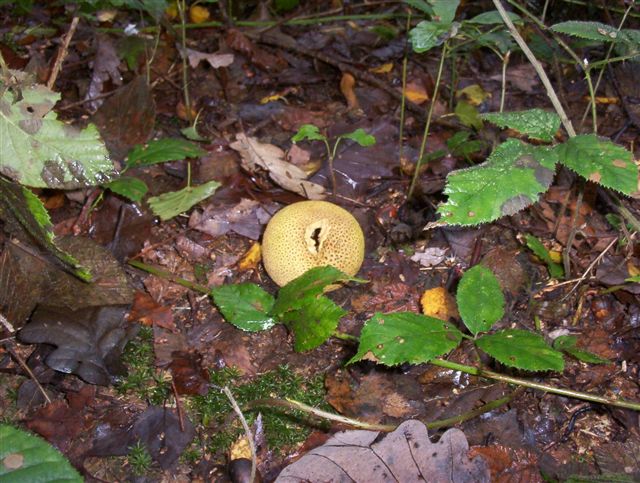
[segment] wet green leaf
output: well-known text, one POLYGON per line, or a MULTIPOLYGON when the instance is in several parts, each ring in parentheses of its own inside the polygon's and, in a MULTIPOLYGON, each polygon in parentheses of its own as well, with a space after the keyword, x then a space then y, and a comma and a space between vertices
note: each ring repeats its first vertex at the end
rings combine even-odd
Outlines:
POLYGON ((113 192, 135 202, 140 202, 149 190, 145 182, 137 178, 128 176, 122 176, 103 186, 113 192))
POLYGON ((634 161, 632 153, 623 147, 605 139, 601 139, 592 134, 574 136, 555 148, 559 161, 588 180, 628 195, 634 193, 638 188, 638 168, 634 161))
POLYGON ((535 108, 525 111, 519 111, 498 113, 498 112, 482 114, 482 118, 491 122, 502 128, 511 128, 534 139, 537 139, 548 142, 552 141, 561 124, 559 116, 554 112, 535 108))
POLYGON ((243 330, 253 332, 266 330, 274 326, 276 322, 270 313, 275 301, 273 297, 256 284, 245 283, 233 285, 223 285, 212 289, 210 293, 217 307, 228 322, 243 330))
POLYGON ((487 331, 499 320, 504 316, 505 299, 497 279, 491 270, 478 264, 466 271, 459 283, 456 298, 461 318, 471 333, 475 335, 480 332, 487 331))
POLYGON ((170 161, 181 160, 188 158, 194 158, 202 156, 207 153, 193 142, 177 138, 165 138, 148 142, 145 146, 138 145, 133 148, 127 157, 126 166, 128 168, 151 165, 170 161))
POLYGON ((528 331, 516 329, 510 329, 483 336, 475 341, 477 347, 500 362, 508 366, 531 371, 540 371, 551 370, 561 372, 564 368, 564 360, 561 352, 556 351, 546 343, 541 335, 528 331))
POLYGON ((600 22, 586 21, 568 21, 564 22, 558 23, 550 27, 553 31, 585 39, 603 42, 614 42, 618 39, 619 35, 616 28, 600 22))
POLYGON ((302 352, 313 349, 324 343, 327 339, 333 335, 338 325, 340 319, 347 312, 325 296, 316 297, 308 296, 301 299, 295 305, 295 309, 286 311, 282 316, 281 320, 291 331, 294 335, 294 349, 298 352, 302 352))
POLYGON ((386 314, 376 313, 365 325, 362 330, 357 354, 348 363, 352 363, 361 360, 369 353, 373 354, 379 363, 391 366, 406 363, 422 363, 447 353, 457 347, 462 338, 461 332, 450 324, 435 318, 408 312, 386 314))
POLYGON ((44 188, 73 189, 106 183, 113 174, 114 168, 107 151, 95 126, 91 124, 83 130, 79 130, 58 120, 56 113, 52 111, 54 105, 60 99, 60 95, 41 85, 32 85, 21 89, 19 96, 10 89, 5 89, 0 100, 0 173, 24 185, 44 188))

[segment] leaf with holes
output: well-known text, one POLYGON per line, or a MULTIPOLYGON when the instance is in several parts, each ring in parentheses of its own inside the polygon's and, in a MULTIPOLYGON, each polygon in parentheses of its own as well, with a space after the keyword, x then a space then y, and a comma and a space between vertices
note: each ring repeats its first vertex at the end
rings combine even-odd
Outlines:
POLYGON ((638 188, 638 168, 634 161, 632 153, 623 147, 605 139, 601 139, 592 133, 585 135, 578 135, 555 147, 559 162, 563 164, 588 180, 627 195, 634 193, 638 188))
POLYGON ((77 129, 58 120, 57 115, 52 109, 61 96, 42 85, 33 85, 21 88, 20 94, 4 87, 3 93, 0 98, 0 173, 21 184, 33 187, 65 189, 75 189, 99 184, 107 182, 114 172, 114 166, 95 126, 91 124, 83 130, 77 129))
POLYGON ((550 148, 526 144, 514 139, 509 139, 497 147, 485 162, 477 166, 458 170, 449 174, 444 192, 448 197, 448 201, 438 208, 442 223, 453 225, 474 225, 495 220, 503 216, 514 214, 537 201, 540 194, 548 189, 553 180, 557 154, 550 148))
POLYGON ((497 279, 491 270, 480 265, 476 265, 464 274, 459 284, 456 298, 460 315, 468 329, 475 335, 480 332, 487 331, 499 320, 503 317, 505 302, 503 294, 497 279))
POLYGON ((212 289, 210 293, 215 303, 226 320, 235 326, 243 330, 252 332, 266 330, 274 326, 276 322, 273 317, 269 314, 274 304, 274 297, 255 284, 245 283, 234 285, 223 285, 212 289))
POLYGON ((537 108, 525 111, 501 112, 486 113, 481 115, 482 118, 489 121, 502 128, 511 128, 534 139, 537 139, 548 142, 552 141, 560 126, 560 117, 554 112, 547 111, 537 108))
POLYGON ((426 362, 449 352, 458 346, 462 338, 461 332, 452 325, 435 318, 408 312, 386 314, 376 313, 365 325, 362 330, 357 354, 348 363, 352 363, 361 360, 369 354, 373 354, 377 361, 388 366, 392 366, 408 362, 415 364, 426 362))
POLYGON ((60 452, 40 437, 6 424, 0 424, 0 468, 0 481, 19 483, 43 482, 80 483, 85 481, 60 452))
POLYGON ((508 366, 531 371, 542 371, 551 370, 561 372, 564 368, 564 360, 561 352, 555 350, 546 343, 541 335, 527 331, 516 329, 510 329, 481 337, 475 341, 477 347, 500 362, 508 366))

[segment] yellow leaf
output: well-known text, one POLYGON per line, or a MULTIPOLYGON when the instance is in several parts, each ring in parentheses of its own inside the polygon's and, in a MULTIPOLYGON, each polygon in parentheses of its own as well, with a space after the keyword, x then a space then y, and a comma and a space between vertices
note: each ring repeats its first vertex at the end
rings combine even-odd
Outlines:
POLYGON ((205 7, 197 5, 190 6, 189 13, 190 21, 195 24, 205 23, 210 18, 210 14, 209 10, 205 7))
POLYGON ((178 16, 179 12, 178 11, 178 7, 176 2, 174 2, 170 4, 165 8, 165 13, 166 17, 170 20, 175 20, 178 16))
POLYGON ((258 242, 254 242, 249 249, 244 255, 242 259, 238 262, 238 267, 240 271, 244 271, 257 268, 257 266, 261 259, 261 246, 258 242))
POLYGON ((562 257, 562 253, 561 251, 553 250, 549 250, 548 253, 551 259, 554 263, 561 263, 563 258, 562 257))
POLYGON ((465 96, 470 104, 477 106, 493 95, 489 92, 485 91, 480 85, 476 84, 472 84, 456 92, 456 97, 465 96))
POLYGON ((628 262, 627 263, 627 269, 630 277, 634 277, 640 275, 640 268, 635 265, 630 261, 628 262))
POLYGON ((406 97, 412 102, 416 104, 421 104, 430 99, 424 87, 421 83, 413 82, 414 81, 407 83, 406 87, 405 92, 406 97))
POLYGON ((393 67, 393 63, 389 62, 381 65, 377 67, 371 68, 370 71, 374 73, 381 74, 388 73, 392 71, 393 67))
POLYGON ((435 287, 424 292, 421 298, 421 304, 424 315, 437 318, 441 320, 447 321, 451 318, 457 318, 459 317, 456 303, 452 295, 443 287, 435 287))

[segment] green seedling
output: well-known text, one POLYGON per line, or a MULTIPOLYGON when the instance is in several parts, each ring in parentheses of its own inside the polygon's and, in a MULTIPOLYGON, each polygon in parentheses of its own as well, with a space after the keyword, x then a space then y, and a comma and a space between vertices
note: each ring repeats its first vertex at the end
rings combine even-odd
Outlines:
POLYGON ((295 135, 291 138, 294 143, 305 140, 314 141, 322 141, 326 148, 329 171, 331 179, 333 193, 335 194, 336 190, 336 179, 333 165, 338 146, 343 139, 348 139, 353 141, 364 147, 373 146, 376 142, 376 138, 360 128, 352 132, 338 136, 333 143, 333 147, 329 142, 329 139, 323 134, 319 130, 317 126, 310 124, 305 124, 300 127, 295 135))
POLYGON ((130 448, 127 459, 133 475, 138 476, 143 476, 148 472, 152 464, 152 458, 146 447, 142 442, 138 441, 135 445, 130 448))

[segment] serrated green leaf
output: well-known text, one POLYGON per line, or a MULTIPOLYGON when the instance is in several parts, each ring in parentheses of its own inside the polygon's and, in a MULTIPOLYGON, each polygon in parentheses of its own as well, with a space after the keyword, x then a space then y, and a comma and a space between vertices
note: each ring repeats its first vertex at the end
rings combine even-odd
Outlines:
POLYGON ((92 277, 90 271, 85 268, 70 254, 59 248, 56 243, 52 225, 48 213, 41 200, 27 188, 8 181, 0 176, 0 219, 4 220, 15 236, 24 241, 34 240, 51 255, 61 262, 62 266, 81 280, 91 281, 92 277))
POLYGON ((310 124, 303 124, 298 130, 295 135, 291 138, 294 143, 305 140, 315 140, 326 141, 327 138, 319 132, 319 128, 317 126, 310 124))
POLYGON ((425 20, 420 22, 417 26, 412 29, 409 34, 409 39, 414 52, 421 53, 425 52, 443 43, 449 36, 449 31, 451 27, 451 24, 425 20))
POLYGON ((481 114, 482 118, 491 122, 502 128, 511 128, 534 139, 537 139, 548 142, 552 141, 556 133, 560 126, 561 121, 558 115, 554 112, 547 111, 537 108, 524 111, 508 112, 499 113, 497 112, 481 114))
POLYGON ((82 483, 83 479, 60 452, 44 440, 32 434, 6 424, 0 424, 0 476, 0 480, 13 483, 54 482, 82 483))
POLYGON ((551 370, 561 372, 564 368, 564 360, 561 352, 556 351, 546 343, 541 335, 528 331, 516 329, 507 329, 494 334, 484 336, 474 341, 477 347, 500 362, 508 366, 531 371, 540 371, 551 370))
MULTIPOLYGON (((464 22, 467 23, 482 25, 487 25, 502 24, 503 20, 500 14, 497 10, 493 10, 484 12, 464 22)), ((513 12, 507 12, 509 19, 515 24, 522 24, 523 22, 520 16, 513 12)))
POLYGON ((444 192, 448 197, 447 202, 437 208, 442 217, 441 221, 447 224, 472 225, 492 221, 506 215, 514 214, 537 201, 540 194, 546 191, 552 183, 557 155, 551 148, 526 144, 514 139, 509 139, 497 147, 484 163, 470 168, 454 171, 447 176, 447 183, 444 192))
POLYGON ((75 189, 105 183, 114 172, 113 164, 95 126, 91 124, 83 130, 79 130, 60 121, 52 110, 60 95, 41 85, 35 85, 22 88, 20 97, 5 86, 0 102, 0 173, 24 185, 34 187, 65 189, 75 189))
POLYGON ((586 21, 567 21, 565 22, 558 23, 550 27, 554 31, 565 34, 585 39, 603 42, 615 42, 618 38, 619 34, 616 28, 600 22, 586 21))
POLYGON ((364 325, 361 333, 358 352, 349 362, 349 364, 363 359, 368 353, 372 353, 380 363, 390 366, 401 364, 406 362, 416 364, 430 361, 436 357, 446 354, 458 346, 462 338, 461 332, 450 324, 435 318, 413 313, 404 312, 400 313, 383 314, 377 313, 364 325))
POLYGON ((453 22, 455 15, 457 9, 460 3, 460 0, 428 0, 431 5, 432 5, 433 11, 432 19, 441 22, 445 24, 449 24, 453 22))
POLYGON ((480 116, 477 108, 471 104, 465 101, 459 101, 456 105, 454 112, 462 124, 469 127, 479 130, 482 128, 483 124, 482 118, 480 116))
POLYGON ((197 203, 207 198, 213 194, 220 185, 218 181, 210 181, 206 183, 195 187, 186 187, 181 190, 173 192, 165 193, 156 197, 152 197, 148 199, 149 205, 154 213, 164 221, 168 220, 188 210, 197 203))
POLYGON ((224 285, 211 289, 210 294, 219 310, 227 321, 240 329, 251 332, 264 331, 274 326, 276 322, 270 313, 275 301, 273 297, 256 284, 247 283, 232 285, 224 285))
POLYGON ((137 178, 128 176, 122 176, 103 186, 106 188, 117 194, 121 195, 130 200, 139 203, 149 190, 145 182, 137 178))
POLYGON ((480 332, 487 331, 499 320, 504 316, 505 299, 497 279, 491 270, 478 264, 466 271, 459 283, 456 298, 460 315, 467 328, 475 335, 480 332))
POLYGON ((306 303, 306 299, 320 296, 326 287, 335 283, 348 281, 363 282, 363 280, 351 277, 331 266, 316 267, 309 270, 302 275, 293 280, 280 289, 277 299, 272 311, 279 319, 283 318, 285 313, 293 310, 297 310, 302 303, 306 303))
POLYGON ((361 146, 366 147, 370 146, 375 145, 376 141, 375 136, 369 134, 361 128, 359 128, 354 131, 350 133, 339 136, 341 138, 353 140, 361 146))
POLYGON ((325 296, 307 296, 299 300, 295 305, 295 309, 286 311, 280 319, 294 334, 294 349, 298 352, 302 352, 313 349, 324 343, 335 331, 338 325, 340 318, 347 312, 325 296))
POLYGON ((430 17, 434 15, 433 7, 424 0, 404 0, 405 3, 419 10, 430 17))
POLYGON ((194 158, 202 156, 207 153, 200 146, 189 141, 177 138, 165 138, 163 139, 153 140, 144 145, 138 145, 133 148, 127 157, 126 166, 128 168, 151 165, 170 161, 181 160, 188 158, 194 158))
POLYGON ((599 139, 594 133, 572 137, 555 148, 559 161, 563 164, 588 180, 627 195, 633 194, 637 190, 638 180, 638 168, 634 162, 633 154, 623 147, 605 139, 599 139))
POLYGON ((561 264, 554 262, 545 246, 536 237, 527 234, 525 236, 527 247, 533 251, 536 256, 546 263, 551 277, 556 279, 564 277, 564 270, 561 264))
POLYGON ((610 361, 595 354, 577 347, 577 339, 575 336, 568 335, 557 337, 553 342, 553 348, 566 353, 578 360, 586 363, 599 364, 603 364, 610 363, 610 361))

